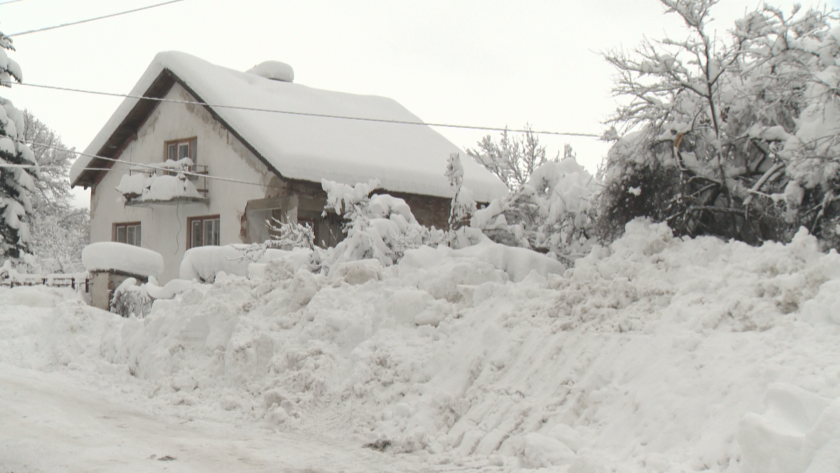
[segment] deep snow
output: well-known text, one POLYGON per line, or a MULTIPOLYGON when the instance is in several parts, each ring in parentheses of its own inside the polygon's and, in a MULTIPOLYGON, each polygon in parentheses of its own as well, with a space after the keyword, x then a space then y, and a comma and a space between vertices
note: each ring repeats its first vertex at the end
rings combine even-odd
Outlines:
MULTIPOLYGON (((297 269, 288 259, 266 264, 257 277, 217 276, 214 285, 195 284, 173 300, 158 300, 147 319, 123 319, 88 307, 64 291, 22 288, 0 293, 0 374, 23 368, 76 380, 160 419, 225 424, 340 440, 349 449, 380 439, 391 443, 381 455, 381 469, 504 470, 542 468, 569 473, 711 471, 779 473, 840 471, 840 336, 840 255, 819 253, 815 239, 802 232, 788 245, 770 243, 758 248, 711 238, 674 239, 666 226, 637 221, 630 224, 626 235, 608 248, 596 248, 563 275, 534 273, 517 282, 480 257, 424 258, 420 250, 410 251, 400 264, 384 269, 375 264, 324 276, 297 269)), ((340 469, 334 464, 311 465, 331 472, 340 469)))

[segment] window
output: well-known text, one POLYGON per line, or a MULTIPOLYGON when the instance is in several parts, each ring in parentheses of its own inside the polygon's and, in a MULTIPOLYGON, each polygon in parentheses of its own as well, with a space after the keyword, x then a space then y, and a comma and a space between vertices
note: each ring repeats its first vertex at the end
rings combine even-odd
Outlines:
POLYGON ((166 142, 166 150, 165 159, 176 161, 185 158, 190 158, 194 164, 196 163, 197 151, 197 139, 194 138, 177 140, 166 142))
POLYGON ((218 216, 197 217, 189 218, 188 223, 189 233, 188 238, 189 248, 214 245, 216 246, 220 245, 220 217, 218 216))
POLYGON ((137 246, 141 246, 141 224, 138 222, 134 222, 130 223, 119 223, 114 225, 113 241, 137 246))

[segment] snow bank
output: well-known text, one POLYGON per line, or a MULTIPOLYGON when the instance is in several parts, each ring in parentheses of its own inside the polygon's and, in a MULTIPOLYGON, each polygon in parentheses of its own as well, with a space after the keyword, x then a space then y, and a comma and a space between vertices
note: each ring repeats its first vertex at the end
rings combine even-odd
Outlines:
POLYGON ((22 286, 9 289, 4 288, 0 290, 0 306, 21 306, 33 308, 53 308, 67 300, 81 300, 81 295, 74 290, 69 288, 49 288, 41 286, 22 286))
POLYGON ((62 352, 50 352, 57 366, 70 363, 104 373, 102 362, 138 378, 137 397, 176 417, 226 419, 232 422, 257 422, 274 429, 300 429, 357 440, 358 444, 388 439, 391 452, 420 452, 425 462, 480 470, 542 468, 578 473, 707 471, 740 473, 836 471, 840 396, 840 324, 836 320, 835 290, 840 282, 840 255, 820 253, 816 240, 803 231, 789 245, 767 244, 759 248, 707 238, 676 239, 666 226, 634 220, 623 238, 606 248, 597 247, 560 276, 552 272, 524 274, 486 258, 427 248, 409 251, 399 264, 386 268, 371 260, 329 276, 314 274, 280 258, 258 265, 260 277, 223 277, 210 284, 193 284, 172 301, 157 301, 147 319, 99 321, 91 336, 79 338, 71 329, 91 322, 88 314, 56 309, 53 340, 75 340, 62 352))
POLYGON ((141 247, 115 242, 98 242, 86 246, 82 253, 82 261, 87 271, 110 271, 114 270, 141 276, 152 276, 159 277, 164 268, 164 259, 159 253, 141 247))
MULTIPOLYGON (((205 282, 213 282, 218 274, 223 273, 229 275, 246 276, 252 263, 264 263, 273 259, 294 260, 299 266, 307 263, 311 255, 311 251, 296 248, 290 251, 273 249, 267 249, 256 262, 252 260, 246 252, 248 245, 227 245, 225 246, 207 246, 190 249, 185 254, 181 263, 179 271, 180 279, 185 280, 195 280, 205 282)), ((258 272, 262 269, 257 267, 252 270, 258 272)))
POLYGON ((511 281, 520 282, 533 272, 544 278, 551 274, 561 274, 567 269, 562 263, 539 253, 527 249, 507 246, 485 240, 476 245, 454 250, 445 246, 440 246, 436 248, 422 247, 416 250, 407 250, 401 268, 411 267, 435 270, 440 267, 445 259, 452 258, 459 259, 466 258, 487 264, 505 273, 511 281))

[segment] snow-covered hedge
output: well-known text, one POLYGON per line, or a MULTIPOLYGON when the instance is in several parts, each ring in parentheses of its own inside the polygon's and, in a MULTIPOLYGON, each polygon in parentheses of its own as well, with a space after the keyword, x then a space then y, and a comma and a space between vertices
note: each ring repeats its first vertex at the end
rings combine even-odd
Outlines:
POLYGON ((134 275, 147 277, 149 276, 160 277, 164 269, 164 259, 158 252, 132 245, 114 242, 98 242, 86 246, 82 253, 82 261, 86 270, 90 272, 99 271, 118 271, 134 275))

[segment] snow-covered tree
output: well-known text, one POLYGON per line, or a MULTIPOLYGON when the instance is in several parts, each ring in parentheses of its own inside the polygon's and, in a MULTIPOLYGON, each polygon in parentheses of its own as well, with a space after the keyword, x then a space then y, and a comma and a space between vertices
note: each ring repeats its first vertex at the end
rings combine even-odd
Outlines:
MULTIPOLYGON (((35 181, 39 178, 38 166, 32 151, 23 141, 25 126, 23 114, 7 99, 0 97, 0 174, 0 257, 18 258, 31 245, 31 237, 29 225, 29 216, 33 210, 28 193, 37 191, 35 181)), ((20 82, 22 78, 21 68, 15 61, 8 57, 7 52, 15 50, 11 39, 0 32, 0 85, 10 87, 13 80, 20 82)))
POLYGON ((453 231, 457 230, 467 224, 476 208, 476 203, 470 190, 463 186, 464 170, 459 153, 452 153, 448 160, 445 174, 453 191, 453 198, 450 204, 450 213, 448 221, 449 230, 453 231))
POLYGON ((618 72, 614 93, 626 102, 609 121, 623 134, 610 151, 601 173, 604 181, 599 227, 601 235, 608 239, 617 236, 629 220, 640 215, 667 222, 678 235, 710 234, 756 243, 769 239, 787 239, 798 223, 810 222, 813 229, 833 199, 832 185, 838 169, 835 133, 838 124, 836 106, 838 42, 829 22, 836 13, 795 8, 789 16, 768 5, 737 22, 729 37, 721 38, 706 29, 715 0, 660 0, 668 13, 679 15, 688 30, 686 39, 645 40, 632 55, 618 50, 604 55, 618 72))
POLYGON ((503 181, 511 191, 516 190, 526 182, 535 169, 547 161, 545 146, 541 146, 537 135, 531 131, 531 126, 526 124, 525 128, 526 132, 521 136, 511 135, 506 128, 497 142, 489 135, 485 136, 482 140, 477 143, 478 149, 467 149, 468 154, 503 181))
POLYGON ((40 179, 35 182, 37 190, 31 196, 32 205, 35 215, 53 214, 60 215, 66 215, 72 211, 72 193, 68 177, 69 169, 75 157, 74 151, 65 145, 58 134, 46 124, 33 115, 29 110, 23 110, 23 117, 25 129, 22 137, 24 142, 28 144, 40 168, 40 179))
POLYGON ((82 271, 81 251, 89 242, 89 217, 87 209, 73 209, 71 188, 67 174, 76 154, 63 143, 57 133, 30 112, 25 110, 23 116, 25 127, 23 138, 33 152, 40 171, 40 179, 35 181, 36 190, 31 193, 32 213, 30 219, 30 229, 34 239, 29 250, 37 259, 28 261, 31 271, 64 273, 82 271))

